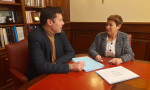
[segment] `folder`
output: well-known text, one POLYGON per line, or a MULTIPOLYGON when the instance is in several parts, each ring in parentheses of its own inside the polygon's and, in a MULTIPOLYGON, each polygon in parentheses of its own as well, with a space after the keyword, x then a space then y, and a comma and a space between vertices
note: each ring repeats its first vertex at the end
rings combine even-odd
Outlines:
POLYGON ((80 62, 85 62, 84 70, 87 72, 94 70, 99 69, 104 67, 104 65, 99 62, 98 62, 91 58, 87 56, 83 57, 72 58, 73 62, 77 62, 82 61, 80 62))

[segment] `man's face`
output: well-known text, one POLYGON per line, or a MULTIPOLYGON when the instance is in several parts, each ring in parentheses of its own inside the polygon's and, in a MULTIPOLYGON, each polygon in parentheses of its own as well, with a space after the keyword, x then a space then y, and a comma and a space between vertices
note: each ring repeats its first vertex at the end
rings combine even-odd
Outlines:
POLYGON ((51 27, 52 31, 56 34, 57 33, 61 33, 62 28, 64 24, 62 14, 56 13, 56 16, 52 22, 51 27))

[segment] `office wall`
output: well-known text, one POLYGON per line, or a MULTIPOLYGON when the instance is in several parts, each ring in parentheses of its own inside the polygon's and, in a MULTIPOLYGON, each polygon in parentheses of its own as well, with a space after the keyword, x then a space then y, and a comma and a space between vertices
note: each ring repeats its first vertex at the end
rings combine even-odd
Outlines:
POLYGON ((106 19, 109 15, 114 14, 118 14, 122 16, 125 23, 126 22, 150 22, 150 14, 149 9, 150 11, 150 4, 149 6, 150 0, 104 0, 104 2, 102 5, 102 0, 70 0, 70 21, 73 22, 106 22, 106 19))

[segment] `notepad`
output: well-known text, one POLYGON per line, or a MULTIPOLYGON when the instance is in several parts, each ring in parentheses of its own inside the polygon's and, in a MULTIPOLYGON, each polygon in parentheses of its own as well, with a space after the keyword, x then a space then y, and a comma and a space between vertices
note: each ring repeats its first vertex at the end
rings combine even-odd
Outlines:
POLYGON ((72 58, 73 62, 77 62, 82 61, 80 62, 85 62, 84 70, 87 72, 94 70, 99 69, 104 67, 104 65, 98 62, 91 58, 87 56, 83 57, 72 58))
POLYGON ((133 72, 122 66, 116 66, 118 67, 109 68, 96 71, 96 73, 100 76, 110 84, 112 84, 124 81, 136 78, 140 77, 140 76, 133 72))

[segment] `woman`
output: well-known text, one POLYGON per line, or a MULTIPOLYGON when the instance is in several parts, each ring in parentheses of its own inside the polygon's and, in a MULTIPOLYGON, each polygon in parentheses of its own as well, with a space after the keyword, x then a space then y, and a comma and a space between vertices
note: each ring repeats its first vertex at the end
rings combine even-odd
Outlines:
POLYGON ((106 32, 98 33, 94 41, 89 50, 89 54, 98 61, 103 62, 102 58, 103 56, 108 57, 112 57, 112 59, 108 62, 111 64, 120 65, 118 64, 126 62, 130 60, 134 57, 134 54, 132 50, 130 45, 129 40, 128 34, 125 33, 118 30, 120 29, 122 24, 123 24, 123 20, 122 20, 121 16, 117 15, 112 15, 108 17, 107 20, 106 28, 106 32))

